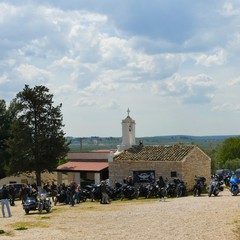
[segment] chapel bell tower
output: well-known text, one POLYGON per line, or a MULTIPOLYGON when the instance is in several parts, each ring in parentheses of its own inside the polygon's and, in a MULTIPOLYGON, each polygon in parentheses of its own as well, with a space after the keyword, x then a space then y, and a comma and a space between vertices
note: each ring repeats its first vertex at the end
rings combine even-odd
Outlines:
POLYGON ((129 109, 127 110, 128 116, 123 120, 122 121, 122 144, 126 150, 131 147, 133 146, 131 145, 135 145, 135 120, 133 120, 129 115, 130 111, 129 109))

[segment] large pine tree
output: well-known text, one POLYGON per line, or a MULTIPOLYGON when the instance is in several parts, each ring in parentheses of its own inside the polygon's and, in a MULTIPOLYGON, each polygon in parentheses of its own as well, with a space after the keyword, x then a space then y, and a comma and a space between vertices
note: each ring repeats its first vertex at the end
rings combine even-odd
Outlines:
POLYGON ((41 173, 47 171, 51 171, 55 169, 59 160, 60 159, 66 156, 69 149, 63 131, 63 118, 61 112, 61 104, 55 107, 53 105, 53 96, 45 86, 36 86, 32 89, 26 84, 24 89, 16 95, 16 97, 11 103, 17 111, 16 117, 11 126, 11 136, 7 143, 11 157, 9 164, 10 173, 15 174, 35 171, 38 185, 41 185, 41 173))

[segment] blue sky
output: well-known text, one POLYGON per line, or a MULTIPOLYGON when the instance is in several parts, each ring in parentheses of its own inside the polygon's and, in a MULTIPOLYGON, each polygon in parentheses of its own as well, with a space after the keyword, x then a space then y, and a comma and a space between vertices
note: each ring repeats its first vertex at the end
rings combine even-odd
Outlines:
POLYGON ((121 122, 127 115, 127 108, 131 109, 130 115, 136 122, 136 137, 172 135, 182 134, 187 135, 217 135, 240 134, 240 68, 239 64, 240 46, 240 1, 230 0, 193 1, 189 0, 154 0, 150 1, 136 0, 93 0, 81 1, 77 0, 65 1, 58 0, 40 1, 0 1, 0 98, 9 103, 27 83, 31 88, 37 85, 45 85, 54 96, 55 104, 63 103, 62 111, 65 125, 64 129, 67 136, 121 136, 121 122))

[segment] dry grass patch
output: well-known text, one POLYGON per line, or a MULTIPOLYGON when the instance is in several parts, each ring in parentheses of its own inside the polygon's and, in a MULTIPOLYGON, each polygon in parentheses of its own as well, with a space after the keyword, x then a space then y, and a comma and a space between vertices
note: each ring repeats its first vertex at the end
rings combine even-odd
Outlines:
POLYGON ((30 222, 18 222, 8 225, 14 229, 27 228, 25 229, 34 228, 47 228, 50 226, 46 223, 35 220, 34 220, 30 222))

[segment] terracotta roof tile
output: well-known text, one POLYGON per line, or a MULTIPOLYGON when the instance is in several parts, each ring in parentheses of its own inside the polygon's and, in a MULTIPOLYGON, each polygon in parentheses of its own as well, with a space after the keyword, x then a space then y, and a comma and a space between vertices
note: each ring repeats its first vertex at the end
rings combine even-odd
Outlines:
POLYGON ((108 167, 109 163, 107 162, 84 162, 70 161, 57 167, 56 171, 100 171, 108 167))
POLYGON ((179 161, 183 160, 194 147, 194 145, 170 145, 160 146, 162 145, 156 146, 146 146, 139 144, 141 145, 134 146, 120 154, 114 157, 114 161, 179 161))

